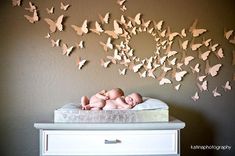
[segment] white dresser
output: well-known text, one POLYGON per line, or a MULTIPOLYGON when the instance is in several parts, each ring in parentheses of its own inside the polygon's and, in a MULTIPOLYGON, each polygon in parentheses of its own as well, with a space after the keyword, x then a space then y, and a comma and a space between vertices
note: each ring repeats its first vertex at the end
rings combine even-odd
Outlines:
POLYGON ((120 155, 124 156, 131 155, 145 156, 149 155, 154 156, 180 156, 180 129, 185 128, 185 123, 181 121, 171 117, 169 122, 152 122, 144 123, 146 122, 138 123, 35 123, 34 127, 40 130, 40 156, 79 156, 98 155, 114 156, 120 155))

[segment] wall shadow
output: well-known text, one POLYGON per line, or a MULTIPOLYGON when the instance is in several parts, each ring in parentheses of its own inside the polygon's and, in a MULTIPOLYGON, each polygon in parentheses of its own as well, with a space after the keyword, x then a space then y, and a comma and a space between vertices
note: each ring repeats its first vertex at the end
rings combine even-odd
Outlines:
POLYGON ((210 123, 201 113, 194 111, 196 110, 191 110, 187 108, 182 107, 170 104, 170 115, 176 117, 177 119, 182 120, 186 124, 185 128, 181 130, 181 155, 184 156, 199 156, 197 155, 204 156, 219 156, 215 153, 216 151, 214 150, 210 150, 194 149, 194 146, 199 145, 215 145, 214 139, 215 129, 212 123, 210 123))

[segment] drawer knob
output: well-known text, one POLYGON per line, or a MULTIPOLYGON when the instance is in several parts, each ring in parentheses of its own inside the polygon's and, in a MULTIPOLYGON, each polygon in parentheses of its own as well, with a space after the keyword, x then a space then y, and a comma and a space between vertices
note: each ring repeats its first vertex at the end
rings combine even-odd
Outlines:
POLYGON ((114 140, 104 140, 104 143, 107 144, 114 144, 121 143, 121 140, 116 139, 114 140))

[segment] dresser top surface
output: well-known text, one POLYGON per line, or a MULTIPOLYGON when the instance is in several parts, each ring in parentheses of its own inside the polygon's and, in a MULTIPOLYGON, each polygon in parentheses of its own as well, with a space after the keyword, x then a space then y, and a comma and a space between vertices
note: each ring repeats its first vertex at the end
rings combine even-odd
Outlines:
POLYGON ((57 129, 58 130, 159 130, 164 129, 164 130, 168 129, 171 130, 176 129, 181 129, 185 127, 185 123, 173 117, 171 117, 169 121, 170 122, 151 122, 131 123, 88 123, 90 122, 84 123, 56 123, 52 122, 36 123, 35 122, 34 127, 38 129, 49 130, 57 129))

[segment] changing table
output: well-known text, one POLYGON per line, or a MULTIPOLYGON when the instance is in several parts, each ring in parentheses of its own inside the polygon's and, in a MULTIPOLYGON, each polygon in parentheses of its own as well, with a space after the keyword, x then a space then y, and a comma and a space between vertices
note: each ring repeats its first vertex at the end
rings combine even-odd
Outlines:
POLYGON ((35 123, 34 126, 35 128, 39 129, 40 151, 40 156, 89 156, 93 155, 97 156, 102 155, 111 156, 118 155, 122 156, 126 155, 132 156, 136 155, 141 156, 141 155, 145 156, 149 155, 154 156, 180 156, 180 130, 185 127, 185 123, 171 116, 169 122, 146 122, 124 123, 52 123, 35 123))

